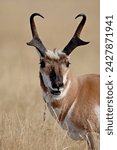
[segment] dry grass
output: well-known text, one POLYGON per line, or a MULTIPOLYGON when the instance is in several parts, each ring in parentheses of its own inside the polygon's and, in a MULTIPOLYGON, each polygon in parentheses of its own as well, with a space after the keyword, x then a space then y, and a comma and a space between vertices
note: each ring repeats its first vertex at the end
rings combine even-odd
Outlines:
POLYGON ((99 2, 95 2, 92 0, 89 2, 74 0, 65 1, 49 0, 45 1, 39 0, 23 0, 19 1, 11 0, 9 1, 5 0, 1 0, 0 7, 0 76, 0 150, 78 150, 86 150, 88 145, 83 141, 77 142, 72 140, 67 136, 65 131, 60 128, 47 110, 46 113, 46 118, 43 122, 44 104, 41 95, 41 90, 39 85, 38 72, 38 57, 35 51, 31 47, 26 46, 26 42, 31 39, 31 35, 29 27, 29 17, 32 12, 40 12, 45 16, 45 20, 40 19, 36 19, 40 35, 42 38, 45 44, 49 49, 57 48, 63 48, 69 40, 75 29, 78 23, 74 18, 77 14, 83 12, 87 14, 88 20, 82 34, 83 39, 91 40, 91 44, 84 47, 79 48, 79 54, 76 49, 73 53, 71 60, 72 64, 72 69, 75 75, 78 73, 80 74, 89 73, 99 73, 99 6, 99 2))

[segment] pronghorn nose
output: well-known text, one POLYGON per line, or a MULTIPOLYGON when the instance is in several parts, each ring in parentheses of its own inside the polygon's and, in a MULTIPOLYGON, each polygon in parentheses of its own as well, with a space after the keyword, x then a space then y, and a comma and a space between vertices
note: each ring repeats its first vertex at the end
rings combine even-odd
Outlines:
POLYGON ((58 87, 61 88, 63 87, 63 82, 58 82, 58 87))
POLYGON ((58 75, 55 82, 57 86, 58 90, 59 89, 63 87, 63 77, 60 75, 58 75))
POLYGON ((64 86, 63 82, 59 81, 55 82, 54 82, 52 87, 55 88, 59 89, 58 90, 64 86))

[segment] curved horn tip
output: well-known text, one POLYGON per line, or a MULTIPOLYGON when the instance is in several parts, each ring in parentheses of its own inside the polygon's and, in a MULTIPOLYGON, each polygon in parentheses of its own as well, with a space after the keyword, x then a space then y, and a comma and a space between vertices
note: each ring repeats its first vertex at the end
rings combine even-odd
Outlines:
POLYGON ((31 46, 31 42, 27 42, 26 44, 30 46, 31 46))
POLYGON ((89 41, 84 43, 86 44, 84 45, 91 43, 89 41))
POLYGON ((35 16, 39 16, 44 19, 44 18, 41 14, 37 13, 33 13, 30 17, 30 19, 34 18, 35 16))
POLYGON ((74 18, 76 19, 81 16, 86 18, 86 15, 82 13, 78 15, 74 18))

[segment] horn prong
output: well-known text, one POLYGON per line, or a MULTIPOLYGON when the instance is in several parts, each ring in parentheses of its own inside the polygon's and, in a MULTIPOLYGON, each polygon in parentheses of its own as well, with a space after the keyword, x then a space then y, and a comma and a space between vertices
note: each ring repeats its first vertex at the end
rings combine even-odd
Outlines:
POLYGON ((35 15, 36 16, 41 16, 39 17, 44 18, 41 14, 35 13, 33 13, 30 17, 30 25, 33 39, 29 42, 28 41, 27 45, 32 46, 33 46, 39 51, 42 56, 45 56, 47 50, 46 49, 39 37, 38 34, 34 20, 35 15))
POLYGON ((85 45, 89 43, 90 42, 86 42, 80 39, 80 34, 84 25, 86 21, 86 15, 84 14, 80 14, 76 16, 75 19, 77 19, 79 17, 83 17, 75 32, 72 38, 65 48, 63 50, 64 54, 65 52, 67 56, 68 55, 78 46, 85 45))

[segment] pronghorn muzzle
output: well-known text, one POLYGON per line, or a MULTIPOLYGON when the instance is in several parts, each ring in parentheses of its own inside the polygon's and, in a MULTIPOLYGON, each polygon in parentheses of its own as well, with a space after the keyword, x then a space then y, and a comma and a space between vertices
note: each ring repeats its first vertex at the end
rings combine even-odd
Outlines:
POLYGON ((57 74, 53 68, 52 71, 50 73, 50 79, 52 86, 53 89, 50 90, 53 95, 60 95, 61 94, 61 90, 64 86, 63 82, 63 78, 60 72, 57 74))

